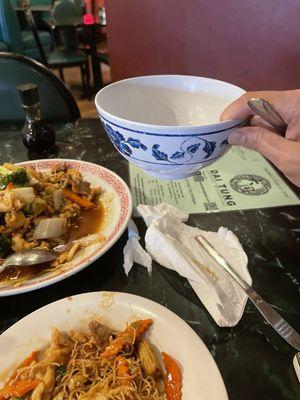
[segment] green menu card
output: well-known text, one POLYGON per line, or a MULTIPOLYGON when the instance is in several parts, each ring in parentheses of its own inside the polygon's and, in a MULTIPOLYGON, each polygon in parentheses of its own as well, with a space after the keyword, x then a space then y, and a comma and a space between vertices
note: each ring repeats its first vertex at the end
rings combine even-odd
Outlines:
POLYGON ((258 153, 254 151, 238 147, 232 147, 223 157, 214 163, 202 169, 194 176, 187 179, 172 181, 153 178, 141 169, 130 163, 130 183, 135 207, 139 204, 155 205, 164 202, 172 205, 184 211, 192 213, 218 212, 223 211, 252 209, 300 204, 298 197, 283 180, 267 160, 258 153))

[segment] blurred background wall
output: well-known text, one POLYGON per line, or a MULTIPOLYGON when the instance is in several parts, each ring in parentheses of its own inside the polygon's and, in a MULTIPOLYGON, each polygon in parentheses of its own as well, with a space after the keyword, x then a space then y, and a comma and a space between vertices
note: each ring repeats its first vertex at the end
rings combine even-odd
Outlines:
POLYGON ((196 75, 216 78, 234 83, 248 90, 261 89, 284 89, 300 87, 300 0, 295 0, 105 0, 107 16, 108 42, 113 80, 140 75, 170 73, 196 75))

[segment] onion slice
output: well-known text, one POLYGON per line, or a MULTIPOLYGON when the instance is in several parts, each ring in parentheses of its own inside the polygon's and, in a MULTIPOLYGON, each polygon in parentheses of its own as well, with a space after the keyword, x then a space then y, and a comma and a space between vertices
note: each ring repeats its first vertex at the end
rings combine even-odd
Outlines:
POLYGON ((61 210, 60 209, 61 207, 64 203, 64 195, 62 190, 58 189, 57 189, 53 191, 53 202, 55 211, 61 210))
POLYGON ((35 193, 33 187, 20 187, 22 188, 17 188, 11 189, 11 191, 16 198, 18 199, 23 203, 27 204, 31 204, 33 201, 35 197, 35 193))
POLYGON ((62 236, 65 233, 67 224, 67 219, 65 218, 60 218, 52 217, 54 218, 49 218, 41 219, 35 229, 34 232, 33 238, 34 240, 39 239, 43 239, 58 238, 62 236))
POLYGON ((99 234, 91 234, 77 240, 76 242, 79 242, 81 247, 88 247, 95 244, 102 244, 105 242, 105 238, 103 235, 99 234))

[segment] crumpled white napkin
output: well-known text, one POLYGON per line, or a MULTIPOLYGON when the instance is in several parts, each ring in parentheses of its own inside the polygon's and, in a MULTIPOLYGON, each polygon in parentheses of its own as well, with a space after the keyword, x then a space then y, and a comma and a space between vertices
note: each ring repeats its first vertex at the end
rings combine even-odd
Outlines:
POLYGON ((150 255, 143 249, 139 242, 140 238, 137 227, 133 221, 129 219, 128 228, 128 240, 123 250, 124 258, 124 263, 123 265, 126 275, 128 275, 132 267, 134 262, 146 267, 150 275, 152 271, 152 259, 150 255))
POLYGON ((156 206, 139 205, 137 208, 148 227, 145 237, 146 253, 139 243, 139 236, 135 225, 132 221, 129 227, 129 240, 124 249, 124 269, 128 275, 132 265, 133 261, 145 266, 151 271, 151 257, 163 266, 176 271, 182 276, 187 278, 199 298, 218 325, 227 327, 236 325, 242 316, 248 296, 207 253, 196 240, 195 237, 202 234, 246 281, 251 286, 252 280, 247 268, 248 259, 237 237, 228 228, 220 227, 218 232, 205 231, 187 225, 182 221, 187 221, 189 215, 166 204, 161 204, 156 206))

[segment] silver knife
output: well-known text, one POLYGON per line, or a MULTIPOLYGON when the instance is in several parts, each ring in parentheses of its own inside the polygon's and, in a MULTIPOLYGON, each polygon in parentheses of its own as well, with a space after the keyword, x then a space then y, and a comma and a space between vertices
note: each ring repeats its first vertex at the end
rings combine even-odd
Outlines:
POLYGON ((289 325, 287 321, 280 316, 262 297, 251 288, 247 283, 230 265, 218 252, 201 234, 195 238, 213 259, 231 276, 246 293, 249 298, 266 320, 280 336, 290 344, 294 348, 298 351, 300 351, 300 335, 289 325))

